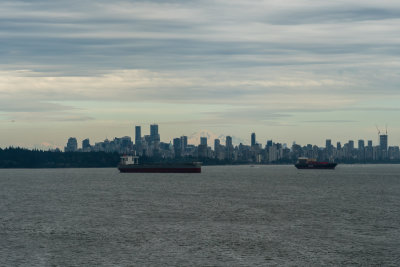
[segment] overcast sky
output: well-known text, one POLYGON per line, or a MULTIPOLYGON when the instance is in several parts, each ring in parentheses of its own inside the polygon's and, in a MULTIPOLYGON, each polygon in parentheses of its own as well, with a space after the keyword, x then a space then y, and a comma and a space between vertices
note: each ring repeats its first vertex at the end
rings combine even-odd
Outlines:
POLYGON ((388 124, 390 145, 400 145, 400 0, 338 0, 326 1, 304 0, 275 0, 151 1, 77 1, 35 0, 30 1, 2 0, 0 6, 0 147, 15 145, 30 147, 44 145, 64 146, 68 137, 90 138, 92 142, 128 135, 133 137, 135 124, 142 125, 144 135, 150 123, 159 123, 162 141, 208 129, 216 134, 233 135, 248 141, 251 132, 256 131, 258 142, 263 144, 269 139, 290 144, 294 141, 301 144, 311 143, 321 145, 330 137, 332 142, 363 139, 377 140, 376 124, 382 129, 388 124))

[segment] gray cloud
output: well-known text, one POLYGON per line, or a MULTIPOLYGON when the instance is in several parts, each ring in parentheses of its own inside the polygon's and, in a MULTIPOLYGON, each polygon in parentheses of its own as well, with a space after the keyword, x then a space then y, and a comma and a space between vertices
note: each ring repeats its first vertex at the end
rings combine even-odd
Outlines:
POLYGON ((328 2, 326 6, 317 8, 310 6, 297 11, 293 10, 286 13, 286 16, 280 17, 274 17, 270 22, 284 25, 297 24, 333 23, 342 23, 360 21, 370 21, 394 19, 399 18, 400 14, 399 6, 387 7, 366 7, 362 5, 352 5, 351 1, 340 6, 330 6, 328 2))
POLYGON ((67 112, 63 112, 57 111, 51 112, 45 111, 47 112, 10 112, 5 114, 7 118, 5 121, 16 123, 23 122, 46 122, 50 123, 55 122, 73 122, 90 121, 95 120, 93 117, 78 113, 67 112))
POLYGON ((44 102, 37 101, 36 99, 27 99, 19 98, 21 99, 13 98, 2 98, 0 101, 0 112, 44 112, 65 111, 72 110, 76 109, 76 108, 60 104, 44 102))
MULTIPOLYGON (((0 80, 0 97, 11 97, 16 100, 3 102, 0 108, 3 112, 63 112, 68 114, 74 107, 53 102, 85 100, 90 101, 118 101, 163 103, 226 104, 238 110, 209 114, 217 122, 233 118, 244 121, 253 118, 259 122, 263 116, 277 121, 296 112, 349 110, 357 104, 366 102, 372 108, 385 104, 370 105, 371 99, 385 94, 395 97, 399 96, 400 75, 398 30, 400 26, 400 4, 396 1, 332 1, 318 2, 306 0, 292 1, 177 1, 39 1, 3 1, 0 5, 0 52, 2 59, 0 66, 4 79, 0 80), (255 110, 246 110, 252 104, 255 110), (29 71, 14 72, 21 69, 29 71)), ((82 111, 78 118, 91 119, 82 111)))
POLYGON ((270 1, 251 2, 201 1, 188 3, 184 1, 122 1, 109 3, 105 1, 84 1, 73 4, 61 1, 13 2, 4 5, 0 30, 4 37, 2 47, 5 62, 24 65, 27 61, 41 65, 51 64, 65 71, 71 65, 82 69, 91 67, 119 69, 123 68, 170 69, 205 68, 209 66, 235 68, 239 67, 317 64, 331 62, 324 55, 342 55, 341 60, 346 63, 348 54, 365 55, 370 53, 384 55, 398 54, 398 41, 395 37, 399 24, 399 5, 394 2, 379 5, 366 2, 360 4, 356 1, 338 2, 331 1, 325 4, 313 5, 309 1, 287 2, 286 7, 270 1))
POLYGON ((304 123, 319 123, 317 124, 324 123, 329 123, 327 124, 336 123, 354 123, 359 121, 351 120, 307 120, 305 121, 301 121, 304 123))

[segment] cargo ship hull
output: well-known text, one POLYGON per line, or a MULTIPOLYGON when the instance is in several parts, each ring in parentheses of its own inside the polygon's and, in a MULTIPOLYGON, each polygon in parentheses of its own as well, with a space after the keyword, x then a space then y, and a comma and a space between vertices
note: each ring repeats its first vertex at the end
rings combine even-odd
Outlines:
POLYGON ((329 162, 325 162, 317 161, 316 159, 312 159, 303 157, 300 157, 295 165, 296 168, 299 169, 334 169, 337 165, 337 163, 329 162))
POLYGON ((335 168, 337 165, 337 163, 317 163, 313 164, 295 164, 295 167, 298 169, 335 169, 335 168))
POLYGON ((201 167, 162 167, 142 166, 144 167, 136 166, 132 167, 126 166, 122 166, 118 168, 121 173, 201 173, 201 167))
POLYGON ((118 168, 121 173, 201 173, 201 162, 177 162, 155 163, 149 163, 139 164, 139 157, 137 156, 124 155, 121 157, 121 161, 118 168))
POLYGON ((118 167, 119 171, 123 173, 201 173, 201 164, 197 163, 167 163, 165 164, 127 164, 129 165, 124 164, 120 164, 118 167))

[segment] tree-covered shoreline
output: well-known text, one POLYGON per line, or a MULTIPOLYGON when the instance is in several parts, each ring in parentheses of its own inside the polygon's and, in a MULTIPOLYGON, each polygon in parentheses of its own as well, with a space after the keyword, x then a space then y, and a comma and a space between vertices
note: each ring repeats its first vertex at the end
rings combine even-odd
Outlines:
POLYGON ((0 168, 83 168, 116 167, 120 159, 120 155, 117 153, 95 152, 82 153, 74 152, 47 151, 37 150, 31 150, 23 148, 11 148, 0 149, 0 168))

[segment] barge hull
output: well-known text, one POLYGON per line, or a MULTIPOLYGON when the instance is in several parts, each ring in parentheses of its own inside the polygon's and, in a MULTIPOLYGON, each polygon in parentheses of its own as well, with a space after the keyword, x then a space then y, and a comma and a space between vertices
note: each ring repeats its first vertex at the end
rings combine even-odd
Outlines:
POLYGON ((306 164, 308 165, 297 164, 294 166, 298 169, 335 169, 335 168, 337 164, 335 163, 331 163, 327 164, 306 164))
POLYGON ((201 173, 201 168, 195 168, 197 167, 189 168, 144 168, 140 167, 134 168, 128 168, 120 167, 119 170, 122 173, 201 173))

